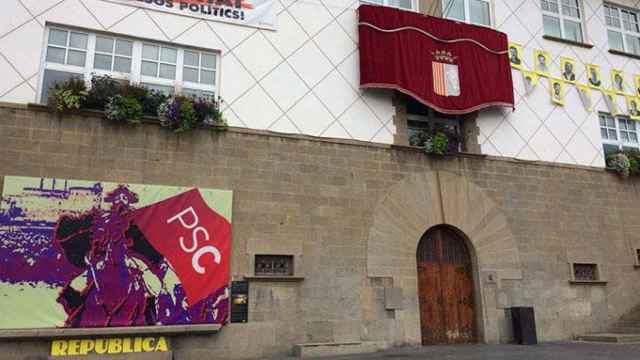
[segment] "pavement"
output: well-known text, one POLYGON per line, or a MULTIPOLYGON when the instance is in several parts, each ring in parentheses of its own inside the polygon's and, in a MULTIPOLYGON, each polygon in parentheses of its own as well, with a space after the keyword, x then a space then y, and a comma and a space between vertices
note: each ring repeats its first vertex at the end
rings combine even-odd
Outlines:
POLYGON ((600 360, 604 359, 627 360, 640 360, 640 344, 611 344, 580 342, 555 342, 530 346, 516 345, 467 345, 445 346, 429 346, 417 348, 401 348, 370 354, 320 358, 324 360, 452 360, 600 360))

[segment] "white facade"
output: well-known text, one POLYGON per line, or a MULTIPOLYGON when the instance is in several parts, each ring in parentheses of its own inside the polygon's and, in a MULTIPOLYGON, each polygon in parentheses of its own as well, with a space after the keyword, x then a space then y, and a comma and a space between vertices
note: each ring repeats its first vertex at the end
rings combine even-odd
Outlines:
MULTIPOLYGON (((0 20, 0 101, 23 103, 38 102, 41 85, 48 26, 55 25, 99 34, 106 33, 141 42, 145 40, 216 53, 219 57, 216 89, 225 102, 224 115, 230 125, 281 132, 386 143, 393 143, 396 130, 392 120, 395 113, 391 91, 359 91, 356 9, 360 2, 351 0, 277 0, 277 24, 275 30, 261 29, 177 15, 99 0, 4 0, 0 20)), ((494 109, 481 112, 477 120, 480 131, 479 143, 484 154, 603 167, 604 163, 598 111, 608 111, 600 92, 593 91, 594 112, 586 112, 575 88, 568 85, 565 107, 552 105, 547 80, 543 78, 531 94, 525 96, 522 74, 513 70, 516 109, 494 109)), ((524 65, 531 69, 534 49, 547 50, 553 58, 552 73, 559 77, 560 56, 577 59, 578 82, 586 82, 584 64, 593 63, 601 66, 605 86, 609 87, 609 70, 614 68, 623 70, 627 78, 629 93, 633 93, 632 77, 640 72, 640 60, 625 56, 610 54, 602 0, 580 0, 584 41, 595 46, 591 49, 543 39, 543 17, 540 0, 491 0, 490 7, 493 27, 508 34, 511 41, 524 45, 524 65)), ((637 6, 638 1, 620 1, 624 6, 637 6)), ((624 98, 618 97, 619 108, 627 110, 624 98)))
MULTIPOLYGON (((592 91, 593 113, 586 112, 574 85, 567 86, 566 103, 564 107, 552 104, 547 79, 541 79, 536 89, 530 95, 525 95, 524 81, 519 71, 513 71, 516 111, 498 109, 481 113, 477 122, 481 133, 480 143, 483 153, 529 160, 538 160, 604 167, 604 158, 598 112, 609 112, 601 92, 592 91)), ((497 29, 508 34, 510 41, 524 45, 524 65, 532 70, 534 49, 548 50, 553 60, 551 74, 560 78, 560 57, 569 57, 577 60, 577 82, 586 83, 587 75, 583 64, 592 63, 600 66, 604 87, 611 88, 610 73, 611 69, 623 70, 629 94, 634 94, 633 77, 640 73, 640 61, 632 57, 610 54, 603 0, 581 0, 584 42, 593 45, 591 49, 544 39, 543 20, 540 0, 494 0, 494 10, 493 19, 497 29)), ((638 9, 640 2, 635 0, 615 0, 614 3, 638 9)), ((625 97, 617 96, 617 104, 621 112, 627 112, 625 97)))

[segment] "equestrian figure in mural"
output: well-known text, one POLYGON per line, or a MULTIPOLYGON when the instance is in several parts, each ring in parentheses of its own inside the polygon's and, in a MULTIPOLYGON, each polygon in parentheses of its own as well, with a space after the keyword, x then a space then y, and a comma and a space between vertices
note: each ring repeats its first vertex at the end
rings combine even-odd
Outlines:
POLYGON ((82 270, 81 274, 67 284, 60 293, 58 302, 63 305, 68 316, 65 327, 129 326, 158 324, 158 313, 170 314, 182 309, 180 305, 173 302, 162 282, 169 268, 162 256, 152 248, 135 225, 128 220, 127 215, 132 209, 131 205, 138 202, 138 196, 125 186, 121 185, 105 196, 104 203, 109 205, 107 209, 102 209, 99 194, 93 208, 80 216, 64 215, 59 218, 55 231, 54 242, 61 248, 61 252, 70 263, 82 270))

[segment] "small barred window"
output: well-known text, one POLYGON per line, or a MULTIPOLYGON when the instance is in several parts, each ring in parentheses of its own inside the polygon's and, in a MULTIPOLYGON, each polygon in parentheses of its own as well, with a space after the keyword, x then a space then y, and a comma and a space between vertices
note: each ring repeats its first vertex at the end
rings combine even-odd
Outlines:
POLYGON ((573 264, 574 276, 575 281, 598 281, 599 279, 598 273, 597 264, 573 264))
POLYGON ((293 268, 293 256, 289 255, 255 255, 255 276, 293 276, 294 273, 293 268))

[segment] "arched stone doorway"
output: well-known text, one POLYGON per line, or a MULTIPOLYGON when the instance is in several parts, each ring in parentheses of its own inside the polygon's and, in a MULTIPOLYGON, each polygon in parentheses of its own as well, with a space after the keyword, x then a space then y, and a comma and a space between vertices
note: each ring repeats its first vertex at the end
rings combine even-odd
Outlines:
POLYGON ((504 309, 498 303, 498 288, 502 280, 520 280, 522 275, 519 252, 506 216, 489 195, 465 176, 447 171, 427 171, 423 173, 409 175, 390 188, 385 196, 376 204, 367 244, 367 275, 372 278, 390 278, 394 287, 401 288, 404 295, 404 309, 400 318, 394 320, 404 327, 403 339, 393 344, 406 344, 419 345, 421 341, 421 332, 416 255, 418 242, 428 229, 445 223, 457 231, 465 241, 472 255, 473 265, 477 342, 498 343, 500 339, 499 327, 507 326, 504 309))
POLYGON ((418 291, 422 345, 474 343, 477 341, 473 275, 471 254, 466 244, 465 240, 457 230, 449 226, 439 225, 428 230, 421 238, 417 248, 416 257, 418 280, 418 291))

